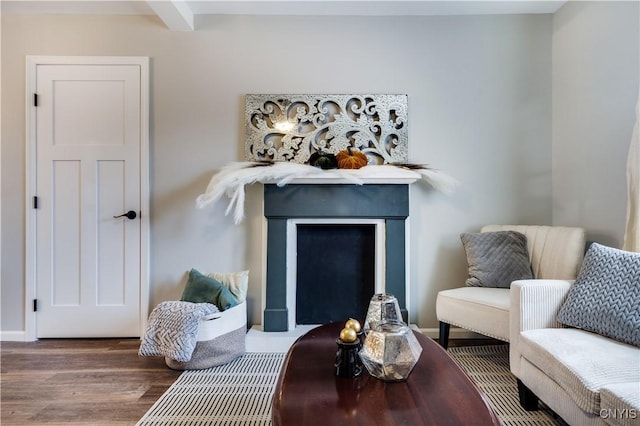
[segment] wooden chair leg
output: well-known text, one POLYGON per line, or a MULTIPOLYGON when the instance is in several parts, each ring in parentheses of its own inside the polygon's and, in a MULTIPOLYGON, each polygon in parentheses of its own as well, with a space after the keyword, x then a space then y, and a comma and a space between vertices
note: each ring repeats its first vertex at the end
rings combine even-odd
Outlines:
POLYGON ((450 328, 450 324, 443 322, 439 322, 439 340, 438 338, 439 343, 444 349, 448 349, 448 344, 450 328))
POLYGON ((538 404, 539 400, 537 396, 518 379, 517 380, 518 392, 519 396, 519 400, 522 407, 527 411, 538 411, 538 404))

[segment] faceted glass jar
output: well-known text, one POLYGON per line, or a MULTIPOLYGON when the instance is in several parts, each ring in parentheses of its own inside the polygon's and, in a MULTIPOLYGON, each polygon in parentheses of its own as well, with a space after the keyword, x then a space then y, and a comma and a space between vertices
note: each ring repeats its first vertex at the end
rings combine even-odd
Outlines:
POLYGON ((362 362, 372 376, 385 381, 399 381, 406 380, 420 357, 422 348, 412 331, 407 325, 400 321, 388 321, 377 325, 370 329, 366 337, 360 356, 362 362))
POLYGON ((397 321, 402 321, 401 311, 396 297, 392 294, 378 293, 371 298, 366 317, 363 329, 366 335, 369 330, 384 322, 397 321))

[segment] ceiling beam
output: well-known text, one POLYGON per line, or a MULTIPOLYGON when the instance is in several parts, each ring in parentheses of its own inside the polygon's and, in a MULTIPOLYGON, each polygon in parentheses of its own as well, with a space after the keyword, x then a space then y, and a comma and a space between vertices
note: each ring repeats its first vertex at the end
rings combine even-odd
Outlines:
POLYGON ((185 0, 147 0, 148 5, 170 30, 175 31, 194 31, 194 16, 193 12, 185 0))

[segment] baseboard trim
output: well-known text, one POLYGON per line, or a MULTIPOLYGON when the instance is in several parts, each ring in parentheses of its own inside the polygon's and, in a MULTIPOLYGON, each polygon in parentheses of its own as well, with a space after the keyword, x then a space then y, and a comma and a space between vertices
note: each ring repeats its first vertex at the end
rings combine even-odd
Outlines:
MULTIPOLYGON (((451 326, 449 339, 490 339, 489 337, 460 328, 451 326)), ((23 331, 0 331, 0 341, 17 341, 21 342, 30 341, 26 339, 26 333, 23 331)), ((438 339, 439 332, 438 328, 419 328, 412 324, 412 328, 416 329, 426 336, 434 339, 438 339)))
MULTIPOLYGON (((491 339, 488 337, 480 334, 464 329, 456 327, 451 327, 449 337, 451 339, 491 339)), ((421 333, 433 339, 437 339, 439 335, 439 328, 417 328, 421 333)))
POLYGON ((26 338, 26 333, 23 331, 0 331, 0 341, 16 341, 23 342, 27 341, 26 338))

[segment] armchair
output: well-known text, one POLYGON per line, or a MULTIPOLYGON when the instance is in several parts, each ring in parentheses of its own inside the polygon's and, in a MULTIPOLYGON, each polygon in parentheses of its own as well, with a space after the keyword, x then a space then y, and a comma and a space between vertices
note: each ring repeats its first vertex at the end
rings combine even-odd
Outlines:
MULTIPOLYGON (((448 345, 450 326, 452 325, 507 342, 510 340, 509 323, 509 311, 510 307, 509 288, 468 287, 463 287, 439 291, 436 302, 436 313, 439 323, 439 343, 446 349, 448 345)), ((527 238, 527 245, 534 279, 548 279, 575 280, 583 258, 586 237, 583 228, 552 226, 522 225, 487 225, 482 228, 481 232, 514 231, 524 234, 527 238)))

